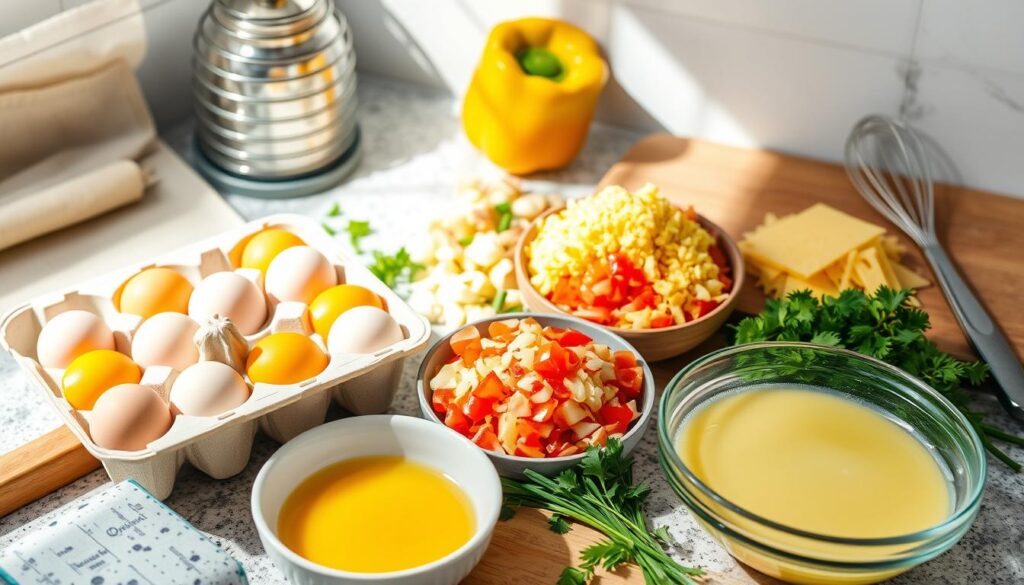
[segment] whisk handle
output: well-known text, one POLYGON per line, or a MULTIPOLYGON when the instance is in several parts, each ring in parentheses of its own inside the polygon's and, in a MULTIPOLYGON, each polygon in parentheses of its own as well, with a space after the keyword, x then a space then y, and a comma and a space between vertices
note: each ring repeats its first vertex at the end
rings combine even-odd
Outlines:
POLYGON ((980 356, 989 366, 992 375, 1000 388, 997 394, 1007 411, 1017 418, 1024 419, 1024 368, 1013 347, 961 276, 941 245, 937 243, 929 243, 923 247, 924 254, 931 265, 942 289, 961 327, 980 356))

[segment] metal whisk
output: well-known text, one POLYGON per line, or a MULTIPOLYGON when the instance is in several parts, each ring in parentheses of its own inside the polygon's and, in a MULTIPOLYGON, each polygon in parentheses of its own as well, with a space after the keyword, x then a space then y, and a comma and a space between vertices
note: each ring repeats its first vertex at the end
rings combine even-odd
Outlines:
POLYGON ((987 362, 994 378, 1000 387, 998 395, 1003 406, 1015 417, 1024 419, 1024 369, 1012 346, 960 275, 936 237, 934 217, 934 193, 927 152, 915 131, 901 122, 882 116, 868 116, 855 125, 846 143, 845 157, 847 173, 858 191, 875 209, 906 233, 923 251, 961 327, 983 360, 987 362))

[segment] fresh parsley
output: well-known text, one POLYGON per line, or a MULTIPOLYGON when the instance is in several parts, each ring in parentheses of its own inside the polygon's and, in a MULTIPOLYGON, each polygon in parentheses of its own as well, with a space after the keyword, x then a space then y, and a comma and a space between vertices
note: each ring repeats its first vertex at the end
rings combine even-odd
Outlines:
POLYGON ((403 246, 393 255, 388 255, 380 251, 373 251, 374 262, 368 266, 369 270, 389 287, 393 289, 401 282, 410 283, 417 273, 425 268, 422 264, 412 261, 407 250, 403 246))
POLYGON ((349 235, 351 245, 355 251, 359 254, 363 253, 360 243, 361 239, 371 234, 374 230, 370 225, 369 221, 363 220, 349 220, 346 229, 349 235))
POLYGON ((582 550, 579 567, 565 567, 556 585, 584 585, 590 581, 599 566, 609 571, 624 563, 636 563, 641 569, 647 584, 656 585, 697 585, 694 578, 704 574, 703 569, 680 566, 663 549, 670 541, 667 530, 659 529, 652 532, 646 526, 643 510, 649 491, 647 486, 633 483, 632 460, 623 455, 621 441, 612 438, 604 449, 593 446, 587 449, 579 465, 564 471, 554 478, 549 478, 527 469, 525 482, 502 478, 506 507, 502 515, 508 517, 514 506, 524 506, 549 510, 553 514, 547 523, 552 531, 563 535, 571 529, 568 519, 583 523, 603 533, 607 538, 582 550))
POLYGON ((993 439, 1024 446, 1024 437, 1016 436, 985 422, 982 414, 969 409, 970 395, 963 387, 980 385, 988 376, 988 368, 984 363, 962 361, 941 350, 923 334, 930 326, 927 313, 910 305, 911 289, 896 290, 882 286, 872 295, 856 289, 845 289, 837 297, 825 296, 819 301, 808 291, 794 291, 781 300, 769 299, 763 312, 757 316, 745 318, 734 327, 736 344, 763 341, 801 341, 850 349, 890 363, 923 380, 942 394, 961 410, 972 424, 990 453, 1015 471, 1020 471, 1021 465, 993 444, 993 439))
POLYGON ((327 217, 337 217, 342 215, 342 211, 338 202, 334 202, 327 212, 327 217))

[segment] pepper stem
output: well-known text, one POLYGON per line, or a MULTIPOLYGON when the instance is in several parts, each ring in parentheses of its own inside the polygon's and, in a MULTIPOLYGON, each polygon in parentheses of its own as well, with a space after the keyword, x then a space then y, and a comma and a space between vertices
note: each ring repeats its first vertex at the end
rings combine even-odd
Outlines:
POLYGON ((560 59, 554 54, 546 49, 538 47, 529 47, 517 54, 517 59, 523 71, 528 75, 544 77, 553 81, 561 81, 565 74, 565 69, 560 59))

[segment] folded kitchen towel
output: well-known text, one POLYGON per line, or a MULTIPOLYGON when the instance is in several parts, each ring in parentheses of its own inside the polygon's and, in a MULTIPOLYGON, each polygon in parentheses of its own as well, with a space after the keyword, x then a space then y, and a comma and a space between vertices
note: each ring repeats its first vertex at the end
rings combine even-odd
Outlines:
POLYGON ((0 183, 0 249, 85 220, 141 198, 145 189, 141 171, 136 163, 152 150, 156 136, 154 124, 132 70, 145 46, 138 6, 134 0, 102 0, 74 9, 0 41, 0 183))

